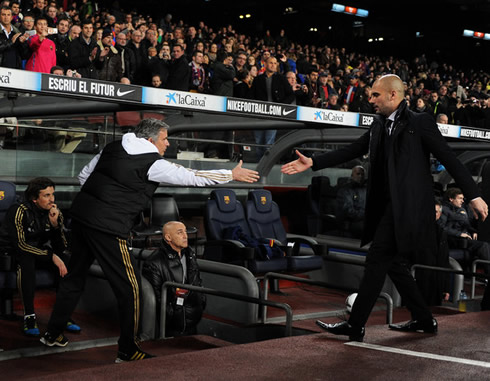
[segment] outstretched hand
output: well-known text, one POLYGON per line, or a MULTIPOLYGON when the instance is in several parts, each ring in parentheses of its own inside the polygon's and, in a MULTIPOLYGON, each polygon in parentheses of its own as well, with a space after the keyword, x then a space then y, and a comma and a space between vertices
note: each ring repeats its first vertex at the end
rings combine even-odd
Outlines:
POLYGON ((242 167, 243 163, 242 159, 240 161, 236 167, 232 170, 232 174, 233 180, 250 183, 256 182, 260 177, 258 172, 253 170, 247 169, 242 167))
POLYGON ((477 198, 469 202, 469 205, 472 210, 474 215, 477 220, 479 218, 479 214, 481 218, 481 221, 485 221, 488 215, 488 206, 484 200, 480 197, 477 198))
POLYGON ((298 159, 285 164, 281 167, 281 172, 289 175, 299 173, 304 171, 308 169, 313 166, 313 161, 312 159, 307 157, 302 154, 297 150, 295 151, 298 157, 298 159))

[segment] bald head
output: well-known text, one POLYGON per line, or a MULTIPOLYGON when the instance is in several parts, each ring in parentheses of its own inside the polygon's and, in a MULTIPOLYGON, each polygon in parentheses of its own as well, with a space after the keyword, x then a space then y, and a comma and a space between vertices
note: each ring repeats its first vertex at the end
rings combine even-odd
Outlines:
POLYGON ((170 245, 173 250, 180 254, 181 250, 188 247, 188 243, 187 234, 186 228, 184 224, 178 221, 171 221, 166 223, 163 227, 163 237, 166 242, 170 245))
POLYGON ((370 101, 377 113, 385 116, 389 116, 397 109, 404 97, 404 84, 398 76, 390 74, 381 77, 373 83, 370 101))

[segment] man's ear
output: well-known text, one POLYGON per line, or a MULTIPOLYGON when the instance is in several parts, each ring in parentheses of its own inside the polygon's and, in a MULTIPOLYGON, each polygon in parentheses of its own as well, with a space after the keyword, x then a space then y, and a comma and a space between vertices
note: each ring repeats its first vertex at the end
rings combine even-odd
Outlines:
POLYGON ((165 234, 164 237, 164 238, 166 242, 170 242, 171 240, 171 236, 169 234, 165 234))

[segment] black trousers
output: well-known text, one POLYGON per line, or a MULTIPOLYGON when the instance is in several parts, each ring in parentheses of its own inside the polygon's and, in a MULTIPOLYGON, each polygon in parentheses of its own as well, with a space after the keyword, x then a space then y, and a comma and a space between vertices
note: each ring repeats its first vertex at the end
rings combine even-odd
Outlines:
POLYGON ((366 258, 366 265, 363 278, 361 282, 358 294, 352 309, 351 315, 349 319, 349 324, 355 327, 361 327, 365 325, 372 310, 383 287, 386 275, 390 277, 396 287, 408 309, 409 309, 414 320, 420 320, 431 319, 432 316, 416 283, 410 272, 407 257, 398 252, 395 238, 393 213, 391 203, 387 203, 384 214, 378 226, 372 243, 366 258))
POLYGON ((44 269, 51 274, 56 286, 59 276, 59 272, 57 268, 50 259, 29 253, 21 253, 16 255, 17 269, 17 285, 23 306, 24 310, 24 315, 30 315, 35 313, 34 306, 34 301, 36 286, 36 268, 40 269, 44 269))
POLYGON ((61 333, 77 304, 84 288, 88 271, 95 258, 101 267, 117 299, 120 324, 119 350, 130 353, 137 348, 135 338, 137 334, 140 314, 140 277, 135 260, 128 250, 127 241, 116 236, 95 230, 78 223, 74 223, 72 235, 72 254, 69 264, 69 272, 62 280, 58 291, 55 304, 48 326, 48 330, 53 336, 61 333))

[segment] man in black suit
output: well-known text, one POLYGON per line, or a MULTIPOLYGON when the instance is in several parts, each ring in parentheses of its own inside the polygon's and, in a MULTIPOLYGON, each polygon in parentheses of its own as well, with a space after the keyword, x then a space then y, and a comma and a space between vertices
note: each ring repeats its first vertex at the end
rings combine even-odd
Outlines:
POLYGON ((362 245, 372 241, 366 260, 365 272, 349 320, 335 324, 326 324, 317 320, 319 326, 334 334, 349 336, 350 340, 362 341, 365 333, 364 326, 383 286, 386 274, 390 276, 412 316, 412 320, 404 324, 390 325, 391 329, 408 332, 422 331, 426 333, 437 333, 437 322, 432 316, 409 270, 408 263, 417 255, 429 252, 434 253, 436 249, 436 235, 434 222, 434 204, 433 183, 430 170, 430 153, 434 154, 448 170, 470 200, 469 204, 476 218, 484 220, 488 214, 488 206, 479 195, 479 191, 470 174, 453 153, 439 131, 432 117, 426 113, 416 114, 409 110, 404 99, 404 85, 397 75, 385 75, 373 84, 370 102, 378 114, 370 129, 355 142, 341 149, 310 158, 297 151, 298 159, 282 166, 282 172, 288 174, 303 172, 309 168, 316 170, 340 164, 361 156, 369 152, 371 172, 368 178, 366 211, 362 245))

